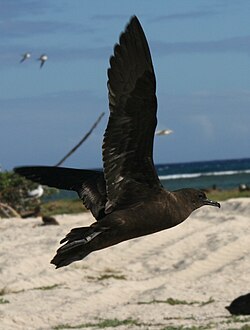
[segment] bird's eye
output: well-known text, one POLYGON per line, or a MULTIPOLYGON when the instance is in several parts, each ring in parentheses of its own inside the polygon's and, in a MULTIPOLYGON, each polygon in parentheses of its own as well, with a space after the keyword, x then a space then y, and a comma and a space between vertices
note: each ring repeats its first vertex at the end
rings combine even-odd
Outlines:
POLYGON ((202 199, 206 196, 202 193, 199 193, 199 197, 198 195, 199 199, 202 199))

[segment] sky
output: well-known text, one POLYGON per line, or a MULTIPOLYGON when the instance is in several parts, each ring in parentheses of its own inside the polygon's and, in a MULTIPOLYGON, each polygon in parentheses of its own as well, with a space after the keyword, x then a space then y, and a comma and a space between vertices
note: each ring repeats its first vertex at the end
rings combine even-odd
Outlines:
POLYGON ((107 92, 107 70, 114 46, 132 15, 137 15, 148 39, 157 80, 158 120, 157 129, 173 129, 173 133, 166 136, 156 136, 154 144, 154 160, 156 164, 221 159, 246 158, 250 156, 250 2, 246 0, 128 0, 124 1, 116 0, 38 0, 0 0, 0 163, 3 170, 11 170, 14 166, 29 165, 54 165, 84 136, 101 112, 105 112, 104 118, 87 141, 65 162, 62 166, 81 168, 102 168, 102 140, 109 114, 107 92), (48 60, 40 70, 38 58, 43 53, 48 54, 48 60), (21 56, 26 52, 31 52, 31 58, 20 64, 21 56))

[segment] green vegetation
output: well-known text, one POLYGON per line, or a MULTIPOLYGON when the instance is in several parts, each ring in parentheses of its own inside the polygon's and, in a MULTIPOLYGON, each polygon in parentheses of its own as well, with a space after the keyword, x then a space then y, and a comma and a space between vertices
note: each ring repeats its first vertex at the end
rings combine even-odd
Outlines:
POLYGON ((101 275, 96 279, 100 281, 112 278, 118 280, 126 280, 126 279, 125 275, 108 274, 107 274, 103 274, 101 275))
POLYGON ((9 303, 9 301, 3 298, 0 298, 0 304, 5 304, 9 303))
POLYGON ((53 284, 55 285, 46 286, 36 287, 29 290, 42 290, 46 291, 47 290, 51 290, 59 287, 63 284, 53 284))
POLYGON ((123 320, 113 319, 109 319, 99 320, 98 322, 94 323, 85 323, 72 326, 68 324, 64 324, 53 327, 53 330, 72 329, 79 329, 86 328, 95 327, 99 329, 102 329, 110 327, 116 327, 124 325, 131 326, 139 326, 143 325, 136 320, 130 318, 128 319, 123 320))
POLYGON ((211 298, 207 301, 201 302, 197 301, 193 301, 189 302, 188 301, 175 299, 170 297, 171 298, 169 298, 165 300, 154 300, 156 299, 146 302, 138 302, 138 304, 150 304, 163 303, 173 305, 181 305, 179 304, 186 305, 192 305, 196 304, 202 307, 203 306, 214 302, 214 300, 215 299, 211 298))
MULTIPOLYGON (((227 323, 225 324, 236 323, 241 323, 250 322, 250 317, 246 317, 238 316, 232 315, 234 316, 230 316, 226 321, 222 321, 221 323, 227 323)), ((249 324, 249 328, 250 330, 250 326, 249 324)))
MULTIPOLYGON (((32 213, 39 205, 40 209, 40 214, 50 216, 48 215, 63 214, 80 213, 86 211, 80 199, 72 200, 61 200, 42 203, 41 199, 35 198, 27 198, 28 191, 32 190, 37 188, 37 184, 18 175, 13 172, 0 172, 0 202, 7 206, 12 208, 6 212, 4 209, 0 207, 0 217, 13 216, 18 216, 13 212, 15 211, 20 214, 24 215, 30 212, 32 213)), ((44 187, 44 193, 43 198, 53 194, 57 191, 56 189, 44 187)))
MULTIPOLYGON (((34 198, 27 198, 28 192, 29 191, 37 188, 37 184, 18 175, 13 172, 0 172, 0 217, 17 216, 19 212, 19 214, 23 214, 26 212, 34 211, 41 203, 40 199, 34 198)), ((47 196, 55 192, 55 189, 45 188, 44 195, 47 196)))
MULTIPOLYGON (((211 322, 211 323, 200 325, 195 326, 195 325, 191 326, 179 325, 168 325, 164 326, 163 324, 147 323, 141 322, 138 320, 130 318, 123 320, 113 319, 109 319, 99 320, 95 322, 88 322, 76 325, 64 324, 59 325, 52 328, 53 330, 74 329, 92 328, 93 327, 99 329, 112 328, 110 327, 128 326, 128 328, 134 329, 135 327, 139 327, 145 329, 149 329, 153 326, 154 327, 158 327, 159 330, 198 330, 219 329, 219 324, 227 323, 248 322, 250 318, 230 317, 228 321, 223 321, 216 323, 211 322)), ((250 325, 246 324, 239 328, 236 329, 240 330, 250 330, 250 325)), ((237 330, 234 328, 228 328, 228 330, 237 330)))
POLYGON ((44 291, 48 290, 52 290, 59 287, 63 285, 62 283, 60 284, 56 284, 45 286, 31 288, 27 289, 13 290, 9 289, 6 287, 0 289, 0 296, 3 296, 9 294, 14 294, 21 293, 26 291, 37 290, 44 290, 44 291))
POLYGON ((87 278, 91 280, 95 280, 100 281, 106 280, 111 278, 117 280, 126 280, 126 276, 122 274, 120 274, 120 271, 115 270, 108 268, 106 268, 98 277, 88 276, 87 278))
MULTIPOLYGON (((27 196, 27 191, 34 188, 37 185, 29 181, 12 172, 0 172, 0 201, 6 204, 11 207, 18 212, 29 209, 30 205, 28 204, 31 202, 24 197, 27 196)), ((33 207, 37 206, 33 204, 33 207)))
POLYGON ((79 199, 75 199, 77 200, 60 200, 47 202, 41 205, 41 213, 48 216, 52 215, 61 214, 74 214, 81 213, 86 211, 86 209, 83 205, 82 201, 79 199))
MULTIPOLYGON (((236 330, 250 330, 250 325, 247 325, 247 324, 243 326, 239 329, 236 330)), ((230 330, 230 329, 229 328, 229 330, 230 330)))
POLYGON ((205 326, 193 326, 189 327, 185 326, 167 326, 160 329, 161 330, 203 330, 210 329, 209 327, 205 326))
POLYGON ((234 198, 249 197, 250 197, 250 191, 243 191, 241 192, 237 189, 234 189, 230 190, 214 190, 210 192, 207 193, 207 195, 210 199, 220 201, 224 201, 228 199, 234 198))

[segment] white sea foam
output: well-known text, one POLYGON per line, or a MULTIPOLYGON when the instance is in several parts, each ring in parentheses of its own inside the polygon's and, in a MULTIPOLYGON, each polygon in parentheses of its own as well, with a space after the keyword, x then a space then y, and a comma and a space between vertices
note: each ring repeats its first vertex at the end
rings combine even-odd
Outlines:
POLYGON ((242 170, 238 171, 234 170, 228 171, 217 171, 213 172, 197 173, 187 173, 175 174, 165 175, 159 176, 159 179, 162 180, 167 180, 184 179, 195 178, 205 176, 222 176, 233 175, 246 174, 250 174, 250 169, 246 170, 242 170))

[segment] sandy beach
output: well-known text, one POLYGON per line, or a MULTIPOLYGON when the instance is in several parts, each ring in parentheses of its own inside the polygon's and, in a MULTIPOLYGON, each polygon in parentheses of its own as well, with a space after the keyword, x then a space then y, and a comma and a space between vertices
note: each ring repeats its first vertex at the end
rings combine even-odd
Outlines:
POLYGON ((206 207, 196 211, 187 221, 177 227, 148 236, 125 242, 113 247, 91 254, 83 260, 57 270, 49 263, 59 245, 59 242, 72 227, 85 226, 93 222, 92 214, 86 213, 75 215, 56 215, 59 226, 41 226, 41 218, 23 219, 16 218, 8 219, 0 219, 0 230, 1 234, 0 247, 0 328, 5 330, 83 329, 158 329, 179 329, 195 327, 191 329, 240 329, 245 325, 250 323, 250 316, 232 317, 225 308, 234 298, 249 292, 250 256, 249 234, 250 198, 240 198, 223 202, 221 209, 206 207))

